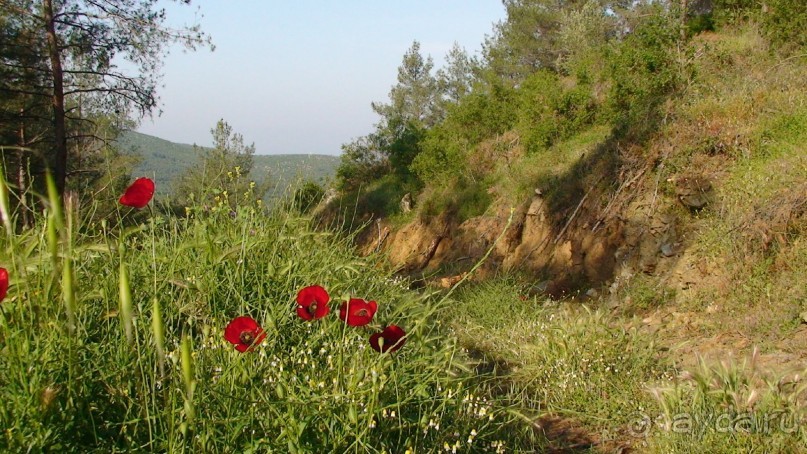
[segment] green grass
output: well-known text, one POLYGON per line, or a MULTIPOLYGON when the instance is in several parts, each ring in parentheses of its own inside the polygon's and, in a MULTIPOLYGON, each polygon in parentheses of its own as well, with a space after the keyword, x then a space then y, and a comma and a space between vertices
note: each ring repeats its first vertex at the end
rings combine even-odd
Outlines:
POLYGON ((484 215, 494 199, 488 191, 488 181, 470 181, 459 179, 448 186, 435 188, 426 194, 418 212, 421 217, 433 217, 449 215, 461 223, 476 216, 484 215))
MULTIPOLYGON (((607 310, 571 302, 552 302, 524 295, 526 285, 513 278, 498 278, 459 290, 446 316, 459 341, 479 362, 477 369, 492 371, 497 378, 497 391, 524 412, 541 421, 551 416, 564 419, 574 433, 586 433, 607 451, 618 446, 629 446, 642 452, 802 452, 807 433, 803 429, 806 412, 807 385, 800 378, 806 372, 774 373, 756 364, 756 356, 741 364, 726 361, 715 365, 702 360, 698 367, 681 372, 664 343, 633 318, 616 315, 607 310)), ((551 445, 563 447, 564 439, 549 439, 551 445)), ((658 292, 645 289, 656 298, 658 292)))
POLYGON ((672 368, 662 359, 652 337, 637 330, 622 327, 604 311, 577 305, 554 304, 524 295, 516 282, 509 279, 499 279, 465 289, 457 297, 458 301, 452 308, 452 325, 463 346, 481 352, 501 369, 502 379, 511 384, 507 394, 522 406, 540 414, 549 413, 579 421, 592 432, 598 433, 619 430, 653 405, 650 397, 645 391, 645 386, 663 378, 669 378, 672 368))
POLYGON ((803 429, 805 414, 805 387, 793 373, 774 375, 760 371, 756 365, 758 351, 754 351, 751 357, 741 363, 726 361, 713 365, 702 361, 693 371, 684 374, 670 386, 654 389, 653 392, 663 412, 643 428, 647 434, 653 432, 649 445, 652 452, 708 452, 721 453, 744 452, 803 452, 807 439, 803 429))
POLYGON ((308 228, 309 220, 281 212, 263 213, 254 206, 240 206, 234 215, 222 206, 181 219, 144 213, 135 222, 127 208, 119 210, 119 221, 82 226, 73 212, 65 212, 66 220, 53 211, 34 228, 0 239, 0 265, 10 270, 12 288, 0 307, 0 427, 0 450, 7 452, 44 451, 73 452, 374 452, 433 451, 449 447, 461 452, 530 451, 536 442, 514 428, 523 426, 505 404, 487 396, 483 382, 467 372, 466 360, 435 315, 445 304, 440 299, 410 292, 402 282, 353 255, 349 239, 308 228), (268 335, 253 352, 239 353, 223 339, 223 329, 232 318, 243 315, 255 318, 268 335), (297 290, 314 283, 324 286, 332 297, 332 313, 320 320, 304 323, 295 313, 297 290), (380 308, 370 326, 352 329, 337 319, 339 302, 351 296, 376 300, 380 308), (368 336, 388 324, 397 324, 407 331, 406 345, 395 353, 379 354, 369 347, 368 336))

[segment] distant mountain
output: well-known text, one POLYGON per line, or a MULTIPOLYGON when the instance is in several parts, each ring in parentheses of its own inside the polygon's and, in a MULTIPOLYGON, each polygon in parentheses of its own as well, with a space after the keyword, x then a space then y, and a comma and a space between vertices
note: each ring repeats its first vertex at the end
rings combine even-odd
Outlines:
MULTIPOLYGON (((122 134, 118 142, 120 150, 124 153, 138 155, 142 161, 132 170, 132 176, 147 176, 154 177, 158 193, 165 195, 170 193, 173 181, 202 156, 206 148, 185 144, 180 144, 137 132, 130 131, 122 134)), ((322 184, 333 177, 339 162, 339 156, 313 154, 309 155, 291 154, 281 155, 254 155, 252 176, 258 183, 269 179, 273 186, 283 190, 289 183, 299 180, 313 180, 322 184)))

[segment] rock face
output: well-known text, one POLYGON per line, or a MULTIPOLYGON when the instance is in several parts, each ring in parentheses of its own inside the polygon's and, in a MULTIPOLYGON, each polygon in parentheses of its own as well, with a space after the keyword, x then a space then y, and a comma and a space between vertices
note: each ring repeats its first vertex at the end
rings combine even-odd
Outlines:
MULTIPOLYGON (((474 279, 485 278, 498 272, 519 270, 548 276, 547 290, 559 296, 568 293, 576 281, 601 282, 610 278, 613 274, 615 263, 614 255, 619 239, 619 230, 607 226, 592 234, 589 229, 567 229, 568 234, 558 238, 558 228, 552 225, 542 198, 538 194, 515 209, 501 202, 493 205, 487 214, 469 219, 459 224, 453 223, 445 216, 416 220, 391 233, 387 227, 378 227, 379 237, 385 240, 382 247, 391 263, 403 271, 414 272, 424 271, 432 272, 443 268, 469 270, 490 251, 489 257, 475 272, 474 279)), ((364 251, 371 252, 368 246, 379 247, 379 239, 365 242, 364 251)))
POLYGON ((708 181, 696 178, 682 178, 675 181, 675 198, 662 196, 651 190, 625 189, 642 183, 637 173, 621 191, 595 193, 558 213, 551 213, 550 203, 539 190, 515 208, 503 200, 496 200, 484 214, 459 222, 444 213, 430 218, 418 218, 395 230, 381 221, 360 242, 364 252, 383 250, 391 263, 403 272, 443 276, 454 276, 468 271, 487 256, 469 279, 483 279, 501 272, 517 272, 535 276, 545 294, 556 296, 579 292, 604 284, 619 287, 619 282, 637 273, 661 275, 675 287, 685 290, 692 283, 706 278, 715 269, 693 261, 687 252, 680 225, 688 215, 675 205, 681 202, 694 211, 708 205, 712 190, 708 181))

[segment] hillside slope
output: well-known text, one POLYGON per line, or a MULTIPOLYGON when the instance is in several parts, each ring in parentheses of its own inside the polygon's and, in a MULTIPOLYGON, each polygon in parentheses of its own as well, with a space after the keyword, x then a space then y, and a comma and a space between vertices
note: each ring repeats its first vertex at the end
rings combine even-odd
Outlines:
POLYGON ((403 272, 448 285, 457 281, 490 251, 490 255, 471 277, 479 280, 503 274, 517 274, 530 284, 530 293, 562 297, 596 298, 623 315, 641 315, 651 329, 668 329, 667 341, 700 338, 680 353, 689 362, 698 354, 747 353, 756 346, 768 351, 769 360, 782 366, 804 361, 807 344, 802 314, 807 307, 807 246, 804 237, 807 226, 807 65, 804 55, 782 60, 768 50, 765 42, 752 26, 724 33, 705 33, 694 38, 685 87, 663 105, 663 121, 645 142, 616 142, 609 125, 595 125, 539 154, 526 154, 516 137, 502 136, 490 150, 500 153, 487 158, 494 166, 482 191, 491 200, 482 214, 462 217, 463 195, 428 187, 415 202, 416 211, 380 219, 358 237, 363 251, 386 250, 389 261, 403 272), (454 199, 453 209, 434 209, 445 199, 454 199))
POLYGON ((451 323, 462 344, 502 377, 511 394, 541 416, 537 423, 546 433, 563 432, 559 452, 572 452, 580 446, 595 446, 605 452, 757 452, 804 452, 807 400, 804 365, 807 360, 807 108, 807 56, 780 57, 751 23, 696 35, 678 55, 681 86, 659 105, 658 123, 649 121, 642 137, 621 136, 616 126, 599 121, 542 151, 526 151, 516 130, 483 141, 463 163, 477 179, 465 186, 432 181, 409 203, 384 179, 321 210, 319 223, 364 227, 357 236, 358 248, 366 254, 383 250, 390 265, 424 285, 458 290, 451 323), (690 425, 677 432, 675 417, 690 425))
MULTIPOLYGON (((142 159, 133 170, 133 175, 153 175, 157 184, 158 192, 163 195, 170 193, 172 182, 199 159, 200 148, 185 144, 179 144, 152 136, 128 130, 119 139, 120 149, 125 153, 137 155, 142 159)), ((253 175, 259 183, 268 180, 275 186, 283 188, 289 183, 297 179, 313 180, 321 183, 332 178, 339 161, 337 156, 311 154, 307 155, 286 155, 254 155, 253 175)))

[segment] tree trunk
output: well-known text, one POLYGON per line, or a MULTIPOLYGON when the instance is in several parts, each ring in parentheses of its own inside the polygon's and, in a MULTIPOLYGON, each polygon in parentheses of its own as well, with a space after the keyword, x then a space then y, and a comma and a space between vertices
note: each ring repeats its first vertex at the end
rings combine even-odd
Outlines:
POLYGON ((54 178, 57 190, 61 197, 64 193, 66 185, 67 163, 67 150, 65 118, 63 78, 64 77, 58 38, 56 34, 52 0, 42 0, 42 6, 50 60, 53 86, 52 103, 53 110, 55 159, 53 165, 54 178))

